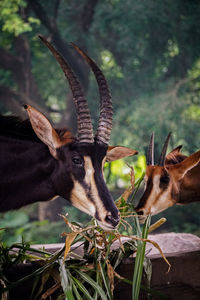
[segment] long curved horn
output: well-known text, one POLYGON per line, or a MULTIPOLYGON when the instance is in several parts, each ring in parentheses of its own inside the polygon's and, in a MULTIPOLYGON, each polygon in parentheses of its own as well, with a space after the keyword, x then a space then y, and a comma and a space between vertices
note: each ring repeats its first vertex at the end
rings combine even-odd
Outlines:
POLYGON ((69 83, 72 92, 76 107, 77 113, 77 128, 78 138, 79 142, 84 143, 92 143, 94 142, 93 131, 93 127, 92 125, 90 113, 86 99, 84 95, 80 84, 75 75, 67 63, 61 55, 45 38, 40 35, 39 36, 39 37, 42 41, 49 49, 52 53, 61 67, 69 83))
POLYGON ((154 166, 154 131, 151 136, 151 137, 148 149, 147 156, 147 165, 151 165, 154 166))
POLYGON ((96 141, 102 143, 102 142, 107 145, 109 143, 112 127, 112 120, 113 112, 111 95, 108 86, 106 79, 102 72, 92 59, 88 57, 86 53, 73 43, 72 44, 73 46, 87 62, 91 68, 96 78, 98 84, 100 96, 100 114, 99 118, 97 131, 95 137, 96 141))
POLYGON ((164 166, 164 165, 166 154, 167 149, 170 137, 171 137, 171 132, 170 132, 167 137, 163 146, 163 148, 160 156, 158 165, 160 166, 164 166))

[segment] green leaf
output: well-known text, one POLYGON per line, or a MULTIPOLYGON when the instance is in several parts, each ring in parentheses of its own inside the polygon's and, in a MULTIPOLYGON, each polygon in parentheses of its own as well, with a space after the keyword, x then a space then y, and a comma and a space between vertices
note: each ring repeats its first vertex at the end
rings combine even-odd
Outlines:
POLYGON ((72 285, 70 279, 70 274, 71 273, 67 272, 64 261, 63 259, 59 259, 59 263, 60 267, 59 268, 61 280, 61 284, 65 295, 66 296, 66 300, 74 300, 74 297, 72 291, 72 285))
POLYGON ((113 298, 112 293, 111 291, 108 277, 106 275, 105 269, 103 267, 100 261, 99 263, 100 269, 102 276, 104 284, 106 288, 107 294, 110 300, 114 299, 113 298))
POLYGON ((107 300, 106 294, 105 293, 101 287, 102 286, 100 286, 91 278, 86 274, 80 271, 76 270, 76 271, 82 278, 83 279, 88 283, 96 290, 103 300, 107 300))
MULTIPOLYGON (((134 270, 133 278, 132 291, 132 299, 137 300, 138 300, 140 291, 141 283, 143 268, 144 259, 146 246, 146 242, 138 241, 137 253, 136 256, 134 270)), ((151 216, 148 216, 143 227, 142 236, 142 238, 146 239, 148 235, 148 232, 150 225, 151 216)), ((139 222, 138 224, 138 229, 139 229, 139 222)), ((137 231, 141 231, 139 230, 137 230, 137 231)))
POLYGON ((79 293, 77 288, 74 282, 72 282, 72 286, 74 293, 76 297, 76 300, 82 300, 82 298, 79 293))
POLYGON ((83 292, 83 293, 86 297, 88 300, 93 300, 93 296, 92 298, 89 293, 88 292, 88 291, 80 281, 76 278, 72 276, 72 278, 75 283, 79 289, 79 290, 83 292))
POLYGON ((29 220, 28 216, 23 212, 19 212, 11 211, 12 212, 7 212, 0 221, 0 228, 3 227, 10 228, 14 228, 22 226, 26 224, 29 220))

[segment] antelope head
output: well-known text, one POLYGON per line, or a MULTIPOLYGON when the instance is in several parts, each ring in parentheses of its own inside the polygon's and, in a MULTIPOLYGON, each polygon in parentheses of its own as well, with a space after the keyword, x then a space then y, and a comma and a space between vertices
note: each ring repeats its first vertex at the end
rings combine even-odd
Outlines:
MULTIPOLYGON (((190 188, 191 192, 196 188, 189 183, 191 180, 192 174, 190 173, 193 168, 197 166, 200 160, 200 151, 193 154, 188 157, 180 153, 181 146, 179 146, 174 149, 166 156, 167 148, 171 133, 167 137, 165 142, 157 165, 154 164, 154 134, 152 134, 148 150, 147 157, 147 162, 146 173, 144 179, 145 186, 143 195, 140 200, 136 208, 137 213, 141 216, 141 218, 145 217, 148 215, 153 215, 157 214, 166 209, 176 204, 186 204, 183 200, 186 189, 190 188)), ((186 203, 193 202, 188 199, 186 203)))
POLYGON ((75 75, 67 63, 57 50, 43 37, 39 37, 50 50, 60 65, 69 83, 75 104, 77 113, 77 137, 72 137, 70 132, 66 131, 61 137, 55 129, 54 129, 48 119, 40 112, 30 106, 26 106, 30 121, 36 134, 42 142, 48 146, 51 156, 55 159, 57 171, 53 174, 51 179, 57 194, 70 201, 72 205, 84 212, 96 218, 99 224, 106 229, 112 229, 116 227, 120 218, 118 210, 108 189, 104 180, 103 172, 104 162, 108 162, 132 155, 137 154, 137 151, 121 146, 108 146, 112 127, 112 119, 113 113, 111 97, 105 77, 94 61, 87 56, 79 47, 74 44, 73 45, 76 50, 86 61, 89 65, 94 73, 98 84, 100 96, 100 113, 97 130, 95 136, 93 136, 93 128, 90 113, 87 102, 79 82, 75 75))

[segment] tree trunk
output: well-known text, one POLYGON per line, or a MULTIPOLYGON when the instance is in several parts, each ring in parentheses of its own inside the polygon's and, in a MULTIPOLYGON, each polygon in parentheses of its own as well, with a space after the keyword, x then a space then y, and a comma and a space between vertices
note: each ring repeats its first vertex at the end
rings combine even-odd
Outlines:
POLYGON ((5 50, 0 47, 0 54, 2 58, 0 64, 1 67, 12 72, 12 76, 17 85, 17 91, 13 90, 10 88, 3 86, 0 87, 0 98, 4 103, 5 107, 9 110, 11 110, 11 102, 15 111, 21 116, 28 117, 24 109, 23 111, 23 105, 26 103, 32 105, 42 112, 48 117, 49 113, 45 105, 45 103, 40 94, 37 86, 32 75, 31 68, 31 56, 29 44, 26 37, 23 35, 20 36, 15 38, 15 47, 16 55, 14 55, 5 50), (8 101, 4 101, 6 97, 8 101))

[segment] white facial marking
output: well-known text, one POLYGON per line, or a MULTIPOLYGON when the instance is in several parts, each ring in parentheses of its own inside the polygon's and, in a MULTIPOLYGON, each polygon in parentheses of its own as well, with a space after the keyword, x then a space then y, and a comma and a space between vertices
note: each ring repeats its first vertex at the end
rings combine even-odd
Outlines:
POLYGON ((103 170, 104 172, 104 167, 106 160, 106 155, 105 157, 102 161, 102 173, 104 177, 104 173, 103 170))
POLYGON ((144 210, 145 215, 149 214, 154 215, 161 212, 162 211, 171 206, 174 204, 170 196, 170 185, 168 186, 166 190, 163 191, 160 187, 160 175, 155 175, 153 179, 153 187, 151 192, 147 200, 145 205, 144 210))
POLYGON ((144 190, 146 190, 147 185, 147 181, 148 179, 146 175, 144 177, 144 182, 143 180, 144 184, 144 190))
POLYGON ((105 218, 107 214, 106 210, 100 198, 96 185, 94 177, 94 171, 95 173, 92 163, 91 158, 87 156, 84 157, 85 167, 85 175, 84 182, 89 186, 90 190, 88 191, 90 194, 91 200, 88 196, 87 193, 81 184, 73 178, 74 186, 71 192, 71 197, 72 205, 73 205, 79 209, 90 215, 94 217, 97 209, 98 214, 103 223, 105 218))
POLYGON ((168 190, 167 188, 166 191, 162 193, 158 199, 153 205, 151 208, 151 214, 154 215, 159 213, 171 206, 173 205, 173 202, 169 199, 169 195, 168 190))
POLYGON ((94 204, 90 201, 89 201, 85 191, 83 187, 79 182, 74 179, 73 178, 74 186, 71 192, 71 199, 72 205, 76 207, 82 211, 92 216, 93 217, 95 216, 95 212, 96 210, 94 204))

